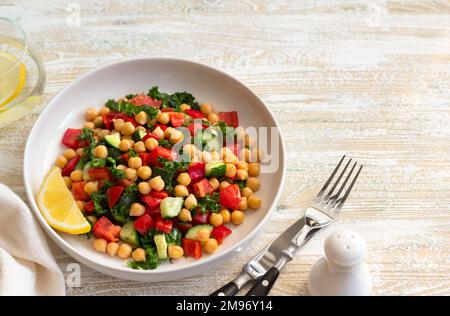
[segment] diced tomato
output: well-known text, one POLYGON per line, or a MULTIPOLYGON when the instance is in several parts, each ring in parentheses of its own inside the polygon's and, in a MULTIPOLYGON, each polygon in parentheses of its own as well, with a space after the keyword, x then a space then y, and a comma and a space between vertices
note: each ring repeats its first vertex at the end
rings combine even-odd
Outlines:
POLYGON ((230 229, 223 225, 216 227, 212 230, 211 235, 211 236, 217 240, 218 244, 222 244, 224 239, 232 233, 232 232, 230 229))
POLYGON ((70 160, 62 170, 61 174, 63 175, 61 176, 70 176, 71 173, 75 168, 79 161, 81 157, 78 155, 76 155, 70 160))
POLYGON ((189 110, 185 110, 185 113, 195 119, 198 118, 196 119, 200 119, 206 116, 201 112, 202 111, 191 109, 187 109, 189 110))
POLYGON ((155 226, 155 222, 151 217, 149 214, 145 213, 144 214, 136 219, 133 223, 134 227, 141 235, 145 236, 151 228, 155 226))
POLYGON ((132 184, 134 183, 130 180, 126 179, 121 179, 117 181, 117 184, 125 188, 131 185, 132 184))
POLYGON ((87 214, 92 214, 95 208, 95 206, 93 200, 92 200, 88 201, 88 202, 84 204, 84 212, 87 214))
POLYGON ((235 128, 239 126, 238 116, 236 111, 232 111, 230 112, 219 112, 218 115, 220 121, 224 121, 228 126, 231 126, 235 128))
POLYGON ((171 220, 162 219, 160 217, 156 219, 156 230, 161 231, 168 234, 172 231, 173 223, 173 221, 171 220))
POLYGON ((142 161, 142 165, 146 166, 150 165, 151 161, 154 160, 151 153, 139 153, 139 157, 140 157, 142 161))
POLYGON ((196 259, 200 258, 202 255, 202 249, 201 242, 196 240, 192 240, 183 238, 182 241, 182 245, 184 250, 184 254, 189 257, 193 257, 196 259))
POLYGON ((87 201, 89 199, 89 195, 84 191, 84 187, 85 183, 84 181, 79 181, 81 182, 73 182, 72 185, 72 193, 74 197, 75 200, 87 201))
POLYGON ((87 172, 91 180, 97 181, 100 180, 111 180, 112 178, 112 176, 108 168, 106 167, 99 167, 97 168, 89 168, 87 172))
POLYGON ((169 160, 173 160, 175 157, 175 153, 172 153, 172 149, 159 146, 158 147, 152 150, 146 158, 145 158, 149 165, 158 165, 158 157, 161 157, 169 160))
POLYGON ((193 184, 192 187, 194 191, 196 196, 200 198, 205 197, 205 196, 214 192, 214 189, 206 178, 205 178, 193 184))
POLYGON ((194 226, 192 224, 187 222, 185 223, 183 223, 179 221, 176 219, 172 220, 174 221, 173 226, 178 229, 183 233, 184 233, 188 230, 194 226))
POLYGON ((147 133, 142 139, 143 142, 144 140, 144 143, 147 139, 151 138, 155 138, 153 139, 159 140, 158 136, 155 135, 151 133, 147 133))
POLYGON ((204 124, 194 123, 192 123, 188 125, 187 128, 192 136, 194 136, 197 131, 199 130, 208 128, 208 126, 204 124))
POLYGON ((151 217, 156 219, 161 217, 161 213, 159 205, 154 208, 151 208, 147 205, 145 205, 146 211, 146 213, 150 215, 151 217))
POLYGON ((232 209, 238 209, 241 198, 239 186, 236 184, 231 184, 221 191, 220 192, 220 201, 221 205, 227 208, 232 209))
POLYGON ((68 128, 64 134, 61 142, 66 146, 75 150, 81 147, 85 147, 89 145, 88 141, 84 140, 84 141, 79 140, 79 136, 80 137, 82 133, 82 129, 74 129, 68 128))
POLYGON ((169 196, 169 193, 168 192, 164 190, 160 191, 154 191, 154 190, 150 192, 150 195, 155 198, 163 200, 161 199, 163 199, 169 196))
POLYGON ((192 162, 188 168, 188 172, 190 177, 193 182, 205 177, 205 162, 194 162, 193 164, 192 162))
POLYGON ((141 198, 142 202, 143 202, 151 208, 149 209, 154 209, 154 208, 159 206, 161 201, 161 199, 153 197, 153 196, 149 194, 147 195, 146 195, 141 198))
POLYGON ((124 187, 122 186, 111 186, 106 190, 106 194, 108 202, 108 206, 111 208, 113 208, 116 204, 120 197, 124 189, 124 187))
POLYGON ((161 124, 157 123, 159 124, 154 124, 154 126, 155 130, 158 126, 159 127, 164 131, 166 130, 168 126, 163 124, 161 124))
POLYGON ((211 213, 211 212, 207 211, 209 212, 207 212, 203 214, 200 212, 196 212, 192 218, 192 222, 195 224, 209 224, 209 220, 211 213))
POLYGON ((134 104, 135 105, 140 106, 147 105, 153 107, 159 108, 162 102, 161 100, 157 100, 150 97, 151 96, 143 95, 138 95, 129 100, 129 102, 134 104))
POLYGON ((119 240, 119 236, 121 229, 121 227, 117 225, 114 225, 107 217, 103 216, 94 224, 93 230, 92 230, 95 237, 100 238, 102 238, 109 242, 116 242, 119 240))
POLYGON ((185 116, 183 113, 179 112, 172 112, 169 114, 170 120, 170 121, 173 127, 179 127, 183 125, 185 120, 185 116))

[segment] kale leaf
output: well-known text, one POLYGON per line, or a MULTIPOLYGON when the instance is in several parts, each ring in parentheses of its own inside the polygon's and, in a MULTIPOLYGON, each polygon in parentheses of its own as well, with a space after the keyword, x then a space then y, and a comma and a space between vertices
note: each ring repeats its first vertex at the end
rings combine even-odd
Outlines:
POLYGON ((157 176, 161 176, 164 181, 165 185, 165 189, 171 194, 175 185, 176 185, 174 177, 177 171, 182 171, 187 170, 188 162, 176 162, 160 157, 159 156, 158 161, 162 164, 162 168, 158 167, 154 167, 152 171, 153 177, 157 176))
POLYGON ((220 211, 221 207, 219 200, 219 194, 220 193, 216 192, 214 193, 206 196, 197 200, 198 201, 196 209, 196 211, 202 212, 200 213, 205 214, 207 211, 216 212, 220 211))
POLYGON ((167 244, 170 244, 181 245, 182 234, 180 230, 176 228, 173 228, 170 234, 165 234, 165 236, 167 244))
POLYGON ((143 111, 147 114, 150 119, 156 118, 156 117, 158 113, 158 109, 154 107, 146 105, 139 106, 129 102, 123 101, 115 101, 114 99, 110 99, 106 102, 105 106, 109 108, 112 112, 121 112, 128 116, 133 116, 139 113, 139 112, 143 111))
POLYGON ((185 91, 183 92, 176 92, 173 94, 164 93, 160 92, 158 86, 154 86, 148 91, 147 95, 155 99, 163 101, 162 102, 161 108, 172 108, 176 111, 180 111, 181 104, 188 104, 193 109, 197 110, 200 108, 198 103, 193 95, 185 91))

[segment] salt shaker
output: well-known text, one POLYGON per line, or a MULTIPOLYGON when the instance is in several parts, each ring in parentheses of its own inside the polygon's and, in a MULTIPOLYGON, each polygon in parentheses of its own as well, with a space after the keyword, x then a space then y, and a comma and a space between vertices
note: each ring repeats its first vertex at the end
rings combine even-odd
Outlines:
POLYGON ((316 296, 366 296, 371 295, 372 285, 370 274, 366 265, 363 261, 367 252, 367 248, 366 243, 360 234, 348 229, 342 229, 334 232, 326 239, 324 247, 325 257, 321 258, 313 267, 308 278, 308 289, 311 295, 316 296))

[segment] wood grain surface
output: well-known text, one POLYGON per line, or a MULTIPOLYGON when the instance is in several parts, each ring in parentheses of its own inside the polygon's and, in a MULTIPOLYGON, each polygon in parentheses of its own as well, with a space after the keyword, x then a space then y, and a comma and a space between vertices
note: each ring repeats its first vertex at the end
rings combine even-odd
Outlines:
MULTIPOLYGON (((67 289, 69 295, 160 295, 207 294, 229 281, 258 250, 301 216, 305 198, 314 186, 321 183, 343 153, 351 155, 366 166, 337 226, 351 228, 361 233, 367 241, 369 251, 367 260, 373 278, 375 295, 450 295, 450 1, 287 1, 250 0, 130 1, 44 1, 0 0, 0 15, 17 18, 26 30, 45 63, 47 73, 46 96, 47 101, 78 76, 97 67, 132 57, 169 56, 194 60, 224 70, 249 86, 265 101, 282 127, 288 151, 287 179, 279 205, 266 229, 246 251, 217 270, 177 282, 139 283, 112 278, 83 266, 81 287, 67 289)), ((33 113, 15 125, 0 130, 0 180, 25 199, 21 164, 27 135, 40 110, 36 108, 33 113)), ((321 234, 296 256, 284 271, 272 291, 271 295, 307 295, 306 279, 313 263, 320 258, 325 234, 321 234)), ((64 271, 73 260, 52 244, 58 262, 64 271)))

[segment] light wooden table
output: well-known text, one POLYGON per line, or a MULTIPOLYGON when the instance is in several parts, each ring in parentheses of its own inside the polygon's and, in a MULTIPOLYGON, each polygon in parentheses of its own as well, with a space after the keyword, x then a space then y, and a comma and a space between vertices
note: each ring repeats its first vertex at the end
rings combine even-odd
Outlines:
MULTIPOLYGON (((19 18, 44 59, 48 76, 46 95, 47 101, 76 77, 94 68, 131 57, 154 56, 170 56, 195 60, 226 71, 252 88, 268 105, 282 126, 288 150, 288 175, 279 206, 265 230, 244 253, 218 270, 177 282, 151 284, 130 282, 109 277, 82 266, 82 287, 68 289, 68 295, 208 294, 240 272, 241 266, 259 249, 301 215, 302 197, 301 192, 321 182, 342 154, 347 153, 367 165, 342 215, 341 225, 360 231, 368 243, 369 253, 368 262, 373 278, 375 295, 450 295, 450 3, 446 1, 373 1, 369 2, 316 0, 312 1, 224 0, 158 1, 57 1, 0 0, 0 15, 19 18)), ((15 126, 0 130, 0 179, 24 198, 21 159, 27 135, 40 110, 36 111, 15 126)), ((285 270, 272 291, 276 295, 306 295, 306 277, 312 265, 321 256, 324 234, 307 246, 285 270)), ((56 257, 62 269, 73 260, 53 245, 56 257)))

